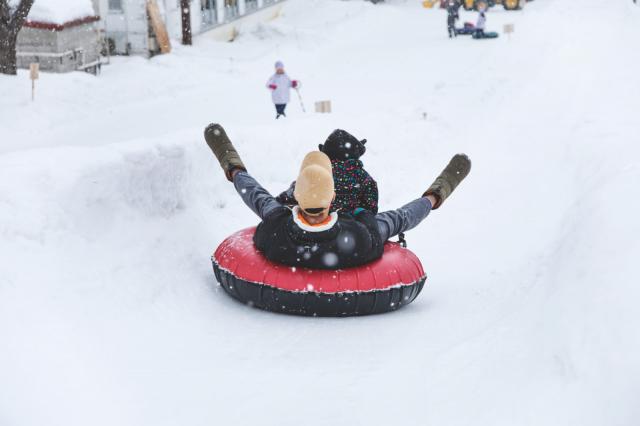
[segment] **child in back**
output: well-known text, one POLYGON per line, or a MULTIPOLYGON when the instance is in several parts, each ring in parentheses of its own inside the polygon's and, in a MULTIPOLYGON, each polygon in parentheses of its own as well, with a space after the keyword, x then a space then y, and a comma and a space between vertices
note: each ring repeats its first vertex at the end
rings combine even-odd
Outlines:
POLYGON ((476 25, 475 24, 476 37, 480 37, 484 36, 484 32, 486 25, 486 7, 485 5, 481 3, 478 9, 479 13, 476 25))
POLYGON ((277 61, 275 64, 276 71, 269 79, 266 84, 266 86, 271 92, 272 100, 275 106, 276 112, 277 112, 276 119, 279 119, 281 116, 286 117, 285 109, 290 99, 290 88, 296 89, 299 85, 298 80, 293 80, 285 73, 283 61, 277 61))
MULTIPOLYGON (((364 168, 360 158, 365 152, 366 139, 359 140, 344 130, 338 129, 331 133, 324 144, 319 144, 319 150, 327 155, 331 160, 336 196, 331 208, 334 211, 351 212, 358 208, 363 208, 374 213, 378 213, 378 192, 377 183, 364 168)), ((280 194, 276 199, 283 204, 292 205, 296 204, 293 194, 294 182, 288 190, 280 194)))

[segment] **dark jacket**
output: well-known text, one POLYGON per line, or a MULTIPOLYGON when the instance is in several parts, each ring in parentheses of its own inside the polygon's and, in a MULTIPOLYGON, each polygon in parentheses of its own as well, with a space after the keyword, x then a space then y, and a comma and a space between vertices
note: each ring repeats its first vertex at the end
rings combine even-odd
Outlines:
POLYGON ((383 242, 378 229, 374 214, 365 210, 355 215, 343 213, 338 213, 338 218, 336 222, 330 229, 319 232, 310 232, 299 226, 294 220, 293 214, 289 208, 283 206, 273 211, 258 225, 254 237, 254 242, 256 246, 269 260, 291 266, 319 269, 341 269, 363 265, 381 257, 383 253, 383 242))
POLYGON ((447 19, 448 25, 452 26, 456 23, 455 22, 459 17, 459 12, 460 4, 456 2, 447 6, 447 14, 448 12, 447 19))
MULTIPOLYGON (((339 211, 349 213, 358 208, 363 208, 374 213, 378 213, 378 192, 377 183, 368 173, 363 167, 363 163, 359 160, 354 159, 345 161, 335 160, 331 160, 336 197, 331 207, 331 211, 339 211)), ((276 197, 279 202, 286 205, 296 205, 297 203, 293 195, 295 185, 294 181, 289 188, 276 197)))

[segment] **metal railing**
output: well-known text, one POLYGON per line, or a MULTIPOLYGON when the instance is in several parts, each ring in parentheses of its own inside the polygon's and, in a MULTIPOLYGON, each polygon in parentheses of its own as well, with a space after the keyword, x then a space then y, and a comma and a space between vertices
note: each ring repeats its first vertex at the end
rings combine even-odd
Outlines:
POLYGON ((85 71, 91 68, 96 68, 96 70, 103 64, 105 63, 99 55, 97 60, 86 63, 86 52, 82 47, 61 52, 36 52, 20 51, 16 52, 16 57, 27 58, 34 58, 36 62, 40 62, 40 58, 53 59, 53 60, 58 59, 61 66, 62 64, 63 66, 65 58, 75 62, 74 69, 85 71))

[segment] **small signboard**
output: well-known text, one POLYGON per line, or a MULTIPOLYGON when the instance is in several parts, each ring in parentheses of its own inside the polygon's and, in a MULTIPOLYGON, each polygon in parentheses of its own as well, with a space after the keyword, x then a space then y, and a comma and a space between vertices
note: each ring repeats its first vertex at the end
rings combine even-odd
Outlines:
POLYGON ((315 102, 315 111, 319 113, 331 113, 331 102, 330 100, 327 100, 323 101, 319 101, 315 102))
POLYGON ((510 40, 511 34, 515 31, 514 24, 510 23, 512 24, 505 24, 503 28, 503 33, 507 34, 509 40, 510 40))
POLYGON ((31 80, 35 80, 39 78, 39 63, 30 63, 30 78, 31 80))
POLYGON ((30 77, 32 84, 32 101, 34 100, 35 96, 35 82, 39 77, 39 63, 30 63, 30 68, 29 66, 30 72, 30 77))

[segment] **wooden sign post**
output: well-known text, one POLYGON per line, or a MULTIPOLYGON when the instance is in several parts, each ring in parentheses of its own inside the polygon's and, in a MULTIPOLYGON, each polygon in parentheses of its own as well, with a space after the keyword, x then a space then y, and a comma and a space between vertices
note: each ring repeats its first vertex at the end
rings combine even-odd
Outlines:
POLYGON ((514 24, 505 24, 503 30, 504 33, 508 35, 509 41, 510 39, 510 34, 514 32, 515 28, 514 29, 514 24))
POLYGON ((32 84, 32 101, 34 101, 35 95, 35 82, 39 77, 39 63, 30 63, 30 77, 32 84))

